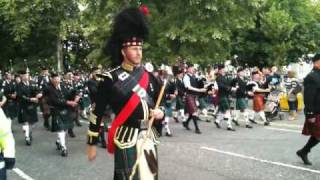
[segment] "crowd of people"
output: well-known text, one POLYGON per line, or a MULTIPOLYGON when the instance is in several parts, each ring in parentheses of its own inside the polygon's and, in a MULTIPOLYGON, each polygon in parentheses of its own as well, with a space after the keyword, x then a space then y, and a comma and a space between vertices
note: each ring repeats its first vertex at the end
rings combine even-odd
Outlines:
MULTIPOLYGON (((146 63, 145 68, 151 72, 159 83, 167 82, 164 97, 161 104, 165 111, 165 117, 163 121, 157 121, 154 126, 160 136, 164 135, 170 137, 174 136, 170 126, 171 122, 181 123, 185 129, 190 130, 189 122, 194 121, 195 133, 201 134, 198 122, 201 119, 208 122, 213 121, 217 128, 221 128, 225 119, 228 131, 235 131, 234 125, 239 127, 242 119, 245 128, 252 128, 259 117, 265 125, 269 125, 271 119, 267 118, 265 112, 266 98, 270 92, 284 88, 288 95, 291 119, 296 118, 297 104, 297 95, 301 90, 300 82, 294 78, 294 72, 288 72, 288 76, 281 76, 277 71, 277 67, 267 68, 234 68, 226 72, 224 65, 215 65, 202 69, 191 63, 181 63, 172 67, 164 66, 156 70, 151 63, 146 63)), ((30 76, 27 71, 19 71, 17 75, 13 75, 11 71, 6 71, 3 75, 0 88, 1 98, 1 108, 9 121, 17 119, 22 128, 25 138, 25 144, 30 147, 33 141, 32 137, 33 125, 39 121, 38 114, 42 115, 44 128, 57 134, 56 148, 63 156, 67 156, 66 133, 72 138, 76 136, 73 131, 74 125, 81 126, 80 118, 87 119, 91 109, 95 105, 99 84, 108 76, 107 69, 93 68, 90 73, 81 73, 68 71, 62 75, 53 72, 49 73, 48 68, 43 67, 39 75, 30 76)), ((105 135, 115 114, 110 108, 106 107, 101 125, 99 129, 99 141, 104 149, 107 145, 105 135)))

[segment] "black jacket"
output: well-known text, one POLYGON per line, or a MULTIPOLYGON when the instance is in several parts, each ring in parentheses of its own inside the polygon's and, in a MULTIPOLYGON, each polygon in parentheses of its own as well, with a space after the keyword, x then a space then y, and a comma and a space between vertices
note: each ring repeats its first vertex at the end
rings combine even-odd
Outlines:
POLYGON ((305 112, 307 117, 311 117, 315 115, 320 113, 320 104, 319 106, 320 100, 320 70, 318 69, 314 69, 305 77, 304 82, 304 94, 305 112))

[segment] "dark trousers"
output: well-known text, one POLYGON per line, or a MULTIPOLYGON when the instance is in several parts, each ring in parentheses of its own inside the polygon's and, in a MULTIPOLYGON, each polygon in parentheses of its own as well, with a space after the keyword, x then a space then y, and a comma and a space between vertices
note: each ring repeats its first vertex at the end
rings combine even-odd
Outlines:
POLYGON ((198 124, 197 120, 198 122, 198 117, 193 115, 189 115, 189 117, 186 122, 187 127, 188 126, 190 121, 193 120, 194 125, 196 130, 199 130, 198 124))

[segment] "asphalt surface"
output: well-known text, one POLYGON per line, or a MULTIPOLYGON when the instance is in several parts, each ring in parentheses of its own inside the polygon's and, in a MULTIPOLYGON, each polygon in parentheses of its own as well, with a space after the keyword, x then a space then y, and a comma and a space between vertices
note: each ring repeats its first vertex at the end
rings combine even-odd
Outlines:
MULTIPOLYGON (((304 145, 308 137, 301 135, 301 130, 304 119, 301 113, 296 121, 283 120, 278 120, 271 123, 271 126, 266 127, 260 124, 254 125, 253 129, 248 129, 244 128, 244 122, 241 122, 241 126, 236 128, 235 132, 226 131, 226 125, 224 122, 221 129, 217 129, 212 122, 200 122, 201 135, 195 134, 193 130, 189 131, 185 130, 180 123, 171 122, 171 128, 173 133, 173 137, 161 137, 161 143, 158 148, 160 168, 159 173, 159 180, 288 180, 320 180, 320 146, 314 148, 309 157, 313 164, 312 166, 305 166, 302 162, 294 153, 304 145)), ((68 157, 61 157, 55 149, 55 145, 56 135, 45 130, 42 125, 42 120, 35 125, 33 132, 33 142, 32 146, 26 146, 24 140, 20 125, 14 123, 13 129, 14 129, 16 141, 16 154, 17 158, 16 169, 8 173, 8 180, 32 179, 37 180, 113 180, 113 157, 107 153, 105 149, 98 148, 98 158, 93 162, 88 162, 86 155, 86 139, 87 123, 83 122, 83 126, 75 128, 76 138, 67 138, 67 145, 69 153, 68 157)), ((192 122, 189 127, 193 128, 192 122)))

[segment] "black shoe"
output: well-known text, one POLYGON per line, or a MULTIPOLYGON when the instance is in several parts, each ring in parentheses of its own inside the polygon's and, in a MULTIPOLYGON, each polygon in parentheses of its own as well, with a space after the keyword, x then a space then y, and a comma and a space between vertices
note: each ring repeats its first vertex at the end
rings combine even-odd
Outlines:
POLYGON ((236 126, 240 126, 238 122, 239 121, 237 121, 233 119, 232 121, 236 126))
POLYGON ((234 128, 230 127, 228 127, 227 130, 230 131, 236 131, 234 128))
POLYGON ((269 123, 271 122, 267 121, 265 123, 264 121, 264 126, 267 126, 271 124, 269 123))
POLYGON ((309 161, 308 157, 308 153, 304 153, 302 150, 298 150, 296 153, 298 157, 299 156, 301 158, 305 165, 311 165, 313 164, 309 161))
POLYGON ((172 137, 172 134, 167 132, 166 133, 167 138, 168 137, 172 137))
POLYGON ((192 130, 188 127, 187 123, 188 122, 183 122, 183 126, 188 130, 192 130))
POLYGON ((75 138, 76 136, 73 131, 72 129, 68 129, 68 134, 71 138, 75 138))
POLYGON ((201 134, 201 131, 198 129, 196 129, 195 132, 197 134, 201 134))
POLYGON ((177 117, 174 117, 175 122, 178 123, 179 123, 179 121, 177 117))
POLYGON ((64 157, 68 156, 68 152, 66 148, 62 147, 61 152, 61 156, 64 157))
POLYGON ((249 119, 250 122, 254 124, 258 124, 257 123, 255 120, 251 119, 249 119))
POLYGON ((25 139, 26 143, 27 146, 31 146, 32 142, 30 137, 26 137, 25 139))
POLYGON ((215 121, 214 124, 215 124, 217 128, 221 128, 219 123, 215 121))
POLYGON ((56 144, 56 150, 59 150, 59 152, 62 148, 61 144, 59 144, 61 143, 57 141, 55 142, 56 144))
POLYGON ((248 128, 252 128, 252 126, 247 124, 245 127, 248 128))
POLYGON ((210 123, 211 121, 208 119, 206 119, 206 122, 210 123))

